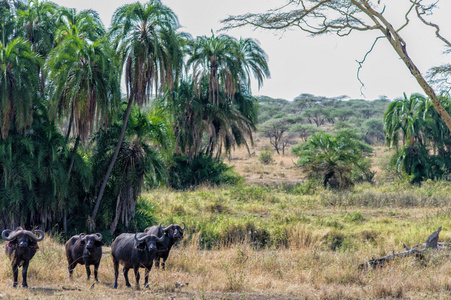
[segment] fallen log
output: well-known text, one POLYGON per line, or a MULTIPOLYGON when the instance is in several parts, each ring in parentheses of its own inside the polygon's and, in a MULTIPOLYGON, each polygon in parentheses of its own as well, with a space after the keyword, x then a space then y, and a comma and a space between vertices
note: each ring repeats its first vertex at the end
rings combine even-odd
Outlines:
POLYGON ((374 258, 364 263, 359 265, 359 269, 364 269, 372 267, 382 266, 387 263, 397 258, 413 256, 419 259, 424 259, 424 253, 430 249, 435 249, 439 250, 443 249, 447 246, 451 246, 451 243, 438 243, 439 234, 442 228, 441 225, 436 232, 434 232, 427 238, 426 243, 420 243, 414 246, 424 246, 424 249, 421 250, 417 248, 408 248, 404 243, 403 245, 406 250, 402 252, 390 254, 380 258, 374 258))

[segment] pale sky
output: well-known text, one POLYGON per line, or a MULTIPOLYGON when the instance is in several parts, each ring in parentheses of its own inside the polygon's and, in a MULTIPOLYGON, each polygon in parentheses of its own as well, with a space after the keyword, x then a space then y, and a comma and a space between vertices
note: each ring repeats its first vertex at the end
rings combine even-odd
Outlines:
MULTIPOLYGON (((350 36, 341 38, 334 35, 326 35, 319 37, 310 37, 299 29, 295 29, 282 33, 273 31, 255 30, 249 27, 245 27, 224 32, 231 36, 257 39, 268 55, 271 78, 266 80, 259 91, 255 83, 252 88, 253 95, 263 95, 290 100, 303 93, 329 97, 346 95, 352 98, 371 100, 386 96, 391 99, 402 97, 404 92, 408 95, 417 92, 424 94, 418 84, 386 40, 382 39, 378 41, 373 51, 368 57, 360 74, 365 86, 363 90, 365 98, 360 94, 360 85, 356 76, 358 65, 356 61, 362 59, 380 33, 354 33, 350 36)), ((284 5, 285 0, 162 0, 163 4, 171 8, 178 17, 183 31, 190 33, 194 37, 204 35, 211 36, 211 29, 216 35, 222 26, 219 21, 231 15, 244 14, 250 12, 261 12, 284 5)), ((451 62, 451 54, 443 55, 444 44, 435 37, 434 30, 418 22, 412 14, 410 26, 400 32, 406 42, 408 54, 423 74, 431 67, 451 62)), ((137 1, 115 0, 52 0, 57 4, 82 10, 87 9, 96 10, 107 28, 115 10, 122 5, 137 1)), ((438 9, 428 20, 440 25, 444 36, 451 41, 451 0, 440 0, 438 9)), ((402 23, 405 10, 402 5, 408 4, 410 0, 386 0, 387 4, 386 15, 396 28, 402 23)))

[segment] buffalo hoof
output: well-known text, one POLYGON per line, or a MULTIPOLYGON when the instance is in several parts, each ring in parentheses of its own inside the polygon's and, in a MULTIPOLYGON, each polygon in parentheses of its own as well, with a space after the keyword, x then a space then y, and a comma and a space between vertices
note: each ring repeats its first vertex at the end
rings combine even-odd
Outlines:
POLYGON ((117 289, 118 285, 116 282, 114 285, 113 283, 113 288, 116 289, 117 289))

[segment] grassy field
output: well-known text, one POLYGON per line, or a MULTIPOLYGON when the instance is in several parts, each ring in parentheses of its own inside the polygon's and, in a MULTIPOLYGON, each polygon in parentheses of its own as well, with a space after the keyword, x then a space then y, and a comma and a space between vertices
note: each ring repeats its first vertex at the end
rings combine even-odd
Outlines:
MULTIPOLYGON (((451 184, 442 182, 427 182, 420 187, 414 187, 401 181, 357 185, 353 190, 338 192, 283 186, 284 178, 290 178, 291 182, 302 181, 302 174, 289 162, 295 159, 289 156, 277 157, 273 165, 261 165, 256 155, 249 157, 244 153, 230 161, 237 164, 236 170, 245 176, 246 183, 237 187, 202 187, 192 191, 154 190, 143 195, 143 200, 154 206, 156 221, 166 224, 185 222, 187 227, 184 239, 172 251, 165 271, 152 269, 150 289, 135 291, 125 287, 123 276, 119 277, 119 288, 115 290, 111 288, 114 279, 112 262, 109 247, 105 247, 99 274, 100 283, 86 280, 84 267, 79 265, 74 271, 74 279, 69 280, 63 245, 55 241, 60 237, 44 239, 37 254, 30 264, 28 282, 30 289, 12 288, 12 272, 4 252, 0 252, 0 298, 61 299, 120 299, 133 298, 160 299, 364 299, 397 298, 420 299, 430 298, 451 299, 451 263, 447 252, 430 252, 423 261, 412 257, 399 259, 381 268, 360 271, 359 265, 372 258, 403 250, 403 243, 410 246, 425 241, 429 234, 443 226, 439 241, 451 241, 451 184), (176 282, 184 283, 184 287, 177 287, 176 282), (259 185, 253 185, 254 181, 260 180, 259 185)), ((134 280, 132 271, 131 281, 133 286, 134 280)))

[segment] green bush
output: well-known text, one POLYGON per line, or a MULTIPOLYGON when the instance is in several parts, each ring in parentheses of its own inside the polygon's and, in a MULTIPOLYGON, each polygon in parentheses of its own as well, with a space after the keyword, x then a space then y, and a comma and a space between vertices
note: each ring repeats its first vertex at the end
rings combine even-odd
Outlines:
POLYGON ((272 154, 272 150, 269 149, 262 152, 260 152, 258 160, 262 163, 265 164, 270 164, 274 162, 274 160, 272 154))
POLYGON ((230 184, 235 185, 242 181, 242 178, 236 173, 232 171, 232 167, 226 165, 223 161, 204 154, 199 154, 190 161, 186 156, 180 156, 174 157, 174 164, 169 171, 169 184, 172 188, 179 189, 185 189, 207 183, 208 184, 216 185, 223 184, 230 184))

